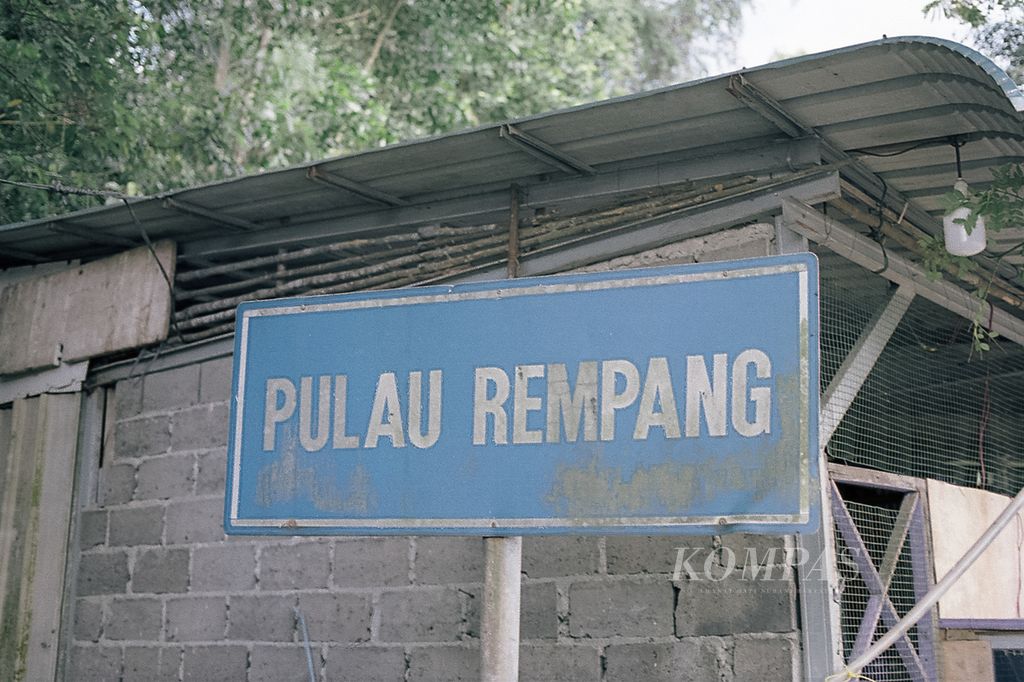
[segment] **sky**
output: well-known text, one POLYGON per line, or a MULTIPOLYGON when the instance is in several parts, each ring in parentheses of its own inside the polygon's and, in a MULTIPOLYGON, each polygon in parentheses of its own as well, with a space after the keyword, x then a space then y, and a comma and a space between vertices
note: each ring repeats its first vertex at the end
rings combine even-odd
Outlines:
POLYGON ((967 44, 967 31, 962 24, 935 13, 926 17, 921 10, 928 0, 755 0, 745 9, 742 34, 737 38, 737 52, 735 60, 722 59, 718 69, 723 72, 754 66, 801 54, 809 54, 883 38, 883 34, 889 36, 923 35, 950 39, 967 44))

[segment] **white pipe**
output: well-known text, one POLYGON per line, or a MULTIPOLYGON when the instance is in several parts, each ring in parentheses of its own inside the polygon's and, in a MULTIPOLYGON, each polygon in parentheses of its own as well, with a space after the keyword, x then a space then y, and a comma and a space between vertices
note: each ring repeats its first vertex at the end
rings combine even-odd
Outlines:
POLYGON ((522 537, 485 537, 485 566, 483 608, 481 623, 481 681, 486 682, 516 682, 518 678, 522 550, 522 537))
POLYGON ((1024 489, 1022 489, 1000 515, 972 546, 931 590, 892 628, 861 655, 846 665, 845 672, 855 675, 860 673, 864 668, 901 637, 923 617, 967 570, 987 548, 1024 506, 1024 489))

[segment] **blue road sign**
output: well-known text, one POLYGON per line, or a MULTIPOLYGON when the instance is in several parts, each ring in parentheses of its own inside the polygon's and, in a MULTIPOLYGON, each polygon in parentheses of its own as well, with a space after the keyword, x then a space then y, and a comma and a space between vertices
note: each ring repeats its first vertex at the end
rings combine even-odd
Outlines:
POLYGON ((817 262, 811 254, 742 261, 255 302, 238 308, 225 518, 227 532, 257 534, 461 534, 790 532, 807 529, 817 502, 818 324, 817 262))

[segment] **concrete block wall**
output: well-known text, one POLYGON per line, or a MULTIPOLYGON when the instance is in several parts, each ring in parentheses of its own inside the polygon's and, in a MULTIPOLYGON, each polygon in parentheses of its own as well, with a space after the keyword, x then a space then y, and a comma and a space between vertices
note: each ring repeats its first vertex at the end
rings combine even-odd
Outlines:
MULTIPOLYGON (((113 402, 115 433, 105 447, 95 503, 80 513, 73 627, 65 678, 76 681, 309 680, 299 612, 308 632, 318 681, 477 680, 483 567, 483 541, 458 537, 368 537, 327 539, 226 537, 221 529, 231 360, 222 358, 118 382, 113 402)), ((528 538, 524 541, 521 680, 752 680, 792 682, 800 645, 795 620, 795 587, 792 580, 750 581, 722 569, 725 550, 742 559, 746 547, 783 549, 782 538, 744 537, 616 537, 528 538), (699 579, 673 580, 678 547, 696 548, 689 559, 699 579), (715 580, 704 579, 705 562, 715 580)))

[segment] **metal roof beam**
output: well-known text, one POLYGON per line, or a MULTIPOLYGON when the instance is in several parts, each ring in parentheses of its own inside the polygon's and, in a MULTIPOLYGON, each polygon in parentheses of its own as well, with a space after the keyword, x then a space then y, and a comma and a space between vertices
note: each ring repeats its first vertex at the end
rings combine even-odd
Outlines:
POLYGON ((379 190, 362 183, 354 181, 324 170, 317 166, 311 166, 307 171, 306 176, 309 180, 336 190, 340 189, 376 204, 387 206, 407 206, 409 202, 401 198, 379 190))
MULTIPOLYGON (((534 185, 521 185, 524 208, 534 208, 567 202, 643 192, 667 186, 745 174, 755 174, 786 169, 792 171, 813 166, 820 162, 819 143, 815 138, 775 142, 675 160, 665 160, 649 165, 617 169, 594 176, 565 178, 534 185)), ((491 222, 508 219, 508 189, 503 188, 474 195, 424 201, 420 204, 323 219, 281 228, 266 229, 256 234, 211 237, 179 244, 179 257, 189 260, 199 257, 227 258, 235 253, 338 239, 342 236, 429 224, 460 221, 491 222)))
POLYGON ((814 130, 804 125, 793 117, 775 100, 753 85, 741 74, 735 74, 730 77, 727 87, 727 91, 745 105, 775 125, 790 137, 800 137, 816 134, 814 130))
POLYGON ((226 226, 232 227, 246 231, 255 231, 260 229, 260 226, 247 220, 239 218, 184 202, 173 198, 166 198, 163 202, 164 208, 172 209, 179 212, 204 218, 226 226))
POLYGON ((740 73, 731 77, 727 90, 747 106, 775 124, 788 135, 792 136, 794 132, 815 137, 820 141, 822 158, 829 163, 843 164, 842 173, 852 182, 875 197, 884 197, 886 206, 898 213, 906 212, 906 216, 919 227, 933 234, 941 232, 941 224, 930 214, 911 202, 902 194, 890 186, 877 174, 862 162, 854 158, 811 127, 804 124, 786 110, 783 105, 748 81, 740 73))
POLYGON ((512 124, 505 124, 500 127, 499 132, 500 137, 538 159, 565 172, 572 174, 594 175, 598 172, 591 166, 565 153, 560 151, 536 137, 524 132, 512 124))

